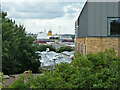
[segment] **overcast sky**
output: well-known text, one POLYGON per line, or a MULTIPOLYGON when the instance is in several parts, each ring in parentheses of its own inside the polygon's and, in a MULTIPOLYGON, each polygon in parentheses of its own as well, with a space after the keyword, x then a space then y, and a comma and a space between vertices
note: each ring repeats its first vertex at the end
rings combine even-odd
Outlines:
POLYGON ((81 10, 84 4, 84 2, 23 2, 25 1, 19 2, 12 2, 5 1, 7 2, 2 2, 2 11, 6 11, 8 13, 8 17, 11 18, 16 21, 17 24, 23 24, 26 28, 26 32, 29 33, 29 32, 36 33, 46 30, 47 32, 50 28, 53 32, 54 33, 59 33, 59 25, 60 27, 60 33, 69 34, 74 34, 75 32, 75 22, 80 13, 81 10))

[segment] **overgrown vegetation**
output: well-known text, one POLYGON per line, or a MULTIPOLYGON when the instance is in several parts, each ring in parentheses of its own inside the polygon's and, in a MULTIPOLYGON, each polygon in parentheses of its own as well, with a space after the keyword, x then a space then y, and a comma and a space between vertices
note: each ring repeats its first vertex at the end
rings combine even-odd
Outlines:
POLYGON ((38 75, 35 79, 32 75, 25 83, 24 80, 25 80, 24 77, 22 77, 14 83, 14 84, 9 87, 12 88, 116 88, 118 87, 119 79, 119 70, 118 65, 120 64, 119 62, 120 58, 117 57, 115 51, 113 50, 107 50, 103 52, 99 52, 98 54, 91 54, 93 53, 88 54, 86 58, 84 57, 80 54, 76 53, 75 56, 75 60, 72 61, 70 65, 66 63, 62 63, 56 66, 54 70, 46 73, 45 75, 39 76, 38 75))
POLYGON ((57 49, 57 53, 60 53, 66 51, 73 51, 73 49, 69 46, 65 46, 63 47, 59 47, 61 48, 57 49))
POLYGON ((69 46, 64 46, 57 49, 49 45, 37 45, 37 50, 41 52, 44 51, 46 51, 46 48, 49 48, 50 51, 54 51, 58 53, 60 53, 66 51, 73 51, 73 49, 69 46))
POLYGON ((4 88, 4 83, 3 74, 4 73, 0 72, 0 89, 4 88))
POLYGON ((11 19, 7 18, 6 19, 7 13, 2 12, 2 70, 4 73, 5 74, 22 73, 25 71, 30 69, 31 70, 34 72, 38 72, 40 65, 39 58, 41 57, 36 53, 35 53, 37 50, 36 45, 34 45, 34 38, 29 36, 26 36, 26 34, 25 29, 23 25, 18 25, 14 23, 16 22, 11 19))
POLYGON ((46 51, 46 48, 49 48, 51 52, 52 51, 56 51, 57 50, 53 47, 49 45, 38 45, 37 47, 38 49, 37 50, 41 52, 44 51, 46 51))

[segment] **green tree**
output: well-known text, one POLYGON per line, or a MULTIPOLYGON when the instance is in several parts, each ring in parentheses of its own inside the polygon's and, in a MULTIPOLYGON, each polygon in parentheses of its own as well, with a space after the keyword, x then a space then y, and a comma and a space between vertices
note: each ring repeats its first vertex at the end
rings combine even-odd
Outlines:
POLYGON ((59 53, 63 52, 64 51, 73 51, 73 49, 69 46, 63 46, 65 47, 61 47, 56 51, 59 53))
POLYGON ((37 50, 36 45, 35 47, 33 40, 34 42, 34 38, 29 36, 26 36, 25 27, 24 29, 23 25, 18 25, 14 23, 16 22, 11 19, 7 18, 6 19, 7 13, 3 12, 2 13, 2 51, 3 49, 2 53, 3 57, 2 55, 2 70, 4 73, 4 74, 21 73, 25 71, 25 70, 29 70, 29 69, 33 71, 34 72, 38 72, 38 69, 40 65, 39 58, 40 58, 37 53, 35 53, 37 50))
POLYGON ((74 40, 75 39, 75 35, 71 35, 72 39, 74 40))
POLYGON ((49 48, 51 52, 52 51, 56 51, 57 50, 53 47, 49 45, 38 45, 37 48, 38 46, 38 51, 43 52, 41 51, 46 51, 46 48, 49 48))

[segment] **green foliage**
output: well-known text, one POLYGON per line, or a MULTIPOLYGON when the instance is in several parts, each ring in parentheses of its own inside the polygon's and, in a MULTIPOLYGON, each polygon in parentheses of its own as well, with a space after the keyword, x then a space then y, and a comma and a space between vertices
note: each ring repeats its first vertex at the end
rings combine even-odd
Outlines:
POLYGON ((43 52, 41 51, 46 51, 46 48, 49 48, 51 50, 49 51, 54 51, 58 53, 60 53, 64 51, 73 51, 73 49, 71 47, 67 46, 61 47, 58 49, 57 50, 53 47, 49 45, 36 45, 38 51, 43 52))
POLYGON ((73 49, 69 46, 63 46, 65 47, 60 47, 57 51, 57 53, 60 53, 64 51, 73 51, 73 49))
POLYGON ((38 45, 37 48, 38 46, 38 51, 43 52, 41 51, 46 51, 46 48, 49 48, 51 52, 52 51, 56 51, 56 49, 51 46, 47 45, 38 45))
POLYGON ((34 42, 34 38, 29 36, 26 36, 25 27, 24 29, 23 25, 19 25, 15 24, 15 21, 10 20, 12 19, 6 18, 7 13, 4 13, 3 11, 2 16, 2 70, 4 73, 5 74, 22 73, 27 70, 32 70, 34 72, 38 72, 38 69, 40 65, 39 58, 40 58, 37 53, 35 53, 37 50, 36 45, 35 47, 33 40, 34 42))
POLYGON ((31 74, 24 74, 20 75, 19 79, 14 82, 15 83, 8 88, 15 88, 19 89, 24 88, 29 88, 32 84, 33 81, 34 83, 34 76, 31 74))
POLYGON ((4 88, 4 81, 3 74, 4 73, 0 72, 0 89, 4 88))
POLYGON ((74 40, 75 39, 75 35, 71 35, 72 39, 74 40))
MULTIPOLYGON (((117 57, 115 51, 113 50, 107 50, 103 52, 99 52, 98 54, 93 54, 91 53, 86 56, 88 57, 84 57, 80 54, 76 53, 75 56, 75 60, 72 61, 70 65, 66 63, 62 63, 58 65, 56 65, 54 70, 46 73, 45 74, 41 76, 37 76, 37 78, 31 78, 34 79, 30 82, 33 83, 28 85, 28 86, 23 85, 22 87, 39 88, 111 88, 115 89, 118 88, 118 83, 120 83, 119 78, 119 69, 118 67, 120 58, 117 57)), ((15 83, 11 86, 15 86, 11 88, 16 88, 15 83)), ((18 80, 17 83, 19 83, 18 80)))

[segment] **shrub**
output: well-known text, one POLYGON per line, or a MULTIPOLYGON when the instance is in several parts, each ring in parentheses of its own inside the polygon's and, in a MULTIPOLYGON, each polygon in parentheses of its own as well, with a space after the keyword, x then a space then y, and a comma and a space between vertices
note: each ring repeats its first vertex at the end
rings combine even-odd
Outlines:
POLYGON ((38 51, 42 51, 40 52, 45 51, 46 51, 46 48, 49 48, 51 52, 52 51, 56 51, 57 50, 53 47, 48 45, 39 45, 38 47, 38 51))
POLYGON ((14 84, 13 84, 8 88, 15 88, 19 89, 24 88, 31 88, 29 87, 33 84, 34 80, 34 76, 30 73, 28 74, 24 74, 20 75, 19 79, 14 82, 14 84))
POLYGON ((0 72, 0 81, 1 85, 0 83, 0 89, 4 88, 4 81, 3 74, 4 73, 0 72))
POLYGON ((64 47, 60 47, 57 51, 57 53, 60 53, 64 51, 73 51, 73 50, 70 46, 66 46, 64 47))
MULTIPOLYGON (((21 87, 41 88, 118 88, 119 78, 119 68, 118 66, 120 58, 117 57, 115 51, 113 50, 107 50, 103 52, 99 52, 98 54, 91 54, 93 53, 88 54, 86 58, 81 55, 77 53, 75 54, 75 58, 71 63, 70 65, 66 63, 62 63, 58 65, 56 65, 54 70, 49 72, 45 73, 45 75, 41 76, 37 76, 37 78, 33 78, 31 81, 32 84, 25 84, 26 85, 20 84, 24 86, 21 87)), ((24 82, 22 81, 20 82, 16 81, 19 83, 24 82)), ((14 86, 14 87, 18 87, 19 85, 18 86, 14 86)), ((15 85, 15 84, 16 83, 12 84, 15 85)), ((26 82, 28 83, 28 81, 26 82)))

